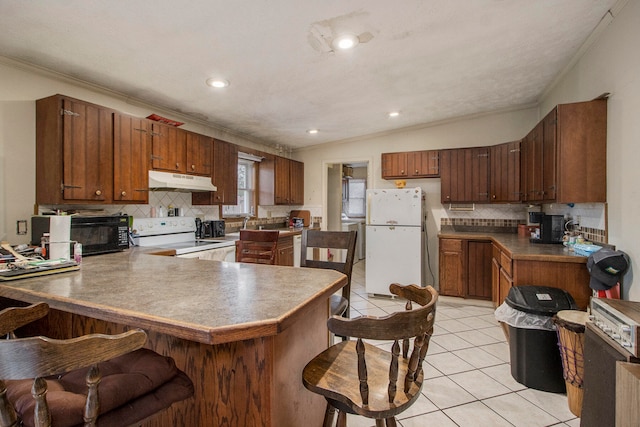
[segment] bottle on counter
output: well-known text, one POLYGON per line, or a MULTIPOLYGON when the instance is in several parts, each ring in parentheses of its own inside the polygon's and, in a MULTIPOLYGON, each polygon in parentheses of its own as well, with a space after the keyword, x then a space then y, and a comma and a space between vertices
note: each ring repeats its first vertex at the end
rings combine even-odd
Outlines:
POLYGON ((79 265, 82 261, 82 243, 78 242, 77 241, 74 245, 74 261, 79 265))
POLYGON ((164 208, 161 204, 157 209, 157 217, 162 218, 160 217, 165 217, 165 213, 164 208))

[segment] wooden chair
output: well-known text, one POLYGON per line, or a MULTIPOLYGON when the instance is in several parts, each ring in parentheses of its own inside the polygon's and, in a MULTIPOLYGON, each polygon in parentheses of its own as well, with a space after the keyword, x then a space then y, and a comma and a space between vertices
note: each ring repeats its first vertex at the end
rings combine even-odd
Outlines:
POLYGON ((356 414, 377 420, 375 426, 397 426, 395 416, 408 408, 419 397, 424 377, 422 366, 433 330, 438 293, 430 286, 425 288, 414 285, 403 286, 394 283, 390 287, 391 293, 407 300, 406 310, 379 318, 367 316, 351 319, 333 316, 328 321, 328 329, 337 335, 357 337, 356 341, 344 341, 332 346, 317 356, 306 365, 303 371, 303 383, 306 388, 315 393, 323 395, 328 402, 323 426, 328 427, 332 425, 336 409, 338 413, 337 427, 346 427, 346 414, 356 414), (363 340, 393 340, 391 353, 363 341, 363 340), (409 355, 410 338, 414 338, 412 351, 409 355), (412 301, 421 307, 412 310, 412 301), (400 358, 400 342, 402 342, 402 355, 400 358))
POLYGON ((275 261, 277 246, 279 235, 279 231, 275 230, 241 230, 239 239, 236 243, 236 262, 267 264, 274 265, 275 261))
POLYGON ((92 334, 70 339, 60 340, 41 337, 15 338, 14 330, 47 315, 48 305, 41 303, 22 308, 12 307, 0 311, 0 335, 8 335, 13 338, 0 340, 0 427, 33 426, 40 427, 95 426, 98 418, 100 426, 123 426, 136 425, 175 402, 185 399, 193 394, 193 385, 187 376, 177 369, 173 360, 143 348, 147 338, 146 333, 138 329, 115 335, 92 334))
POLYGON ((342 295, 332 295, 330 300, 331 308, 331 314, 349 318, 350 312, 351 278, 356 246, 357 235, 357 231, 332 231, 310 230, 303 230, 301 244, 300 267, 306 267, 332 269, 340 272, 346 275, 348 279, 347 283, 342 289, 342 295), (344 262, 339 262, 332 259, 326 261, 320 260, 315 260, 309 257, 308 252, 309 248, 325 250, 328 249, 341 249, 346 250, 346 258, 344 262))

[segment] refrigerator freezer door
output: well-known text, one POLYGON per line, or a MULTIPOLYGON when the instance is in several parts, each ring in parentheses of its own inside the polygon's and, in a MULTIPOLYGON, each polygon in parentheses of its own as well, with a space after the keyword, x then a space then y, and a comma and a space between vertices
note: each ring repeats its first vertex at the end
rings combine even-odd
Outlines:
POLYGON ((423 212, 423 194, 420 188, 412 189, 373 189, 367 190, 367 225, 389 225, 412 226, 421 226, 423 220, 422 216, 423 212))
POLYGON ((404 285, 413 284, 422 285, 422 266, 423 262, 421 254, 422 234, 420 227, 399 227, 377 226, 366 226, 367 239, 366 258, 366 292, 372 294, 390 295, 389 288, 390 283, 398 283, 404 285))

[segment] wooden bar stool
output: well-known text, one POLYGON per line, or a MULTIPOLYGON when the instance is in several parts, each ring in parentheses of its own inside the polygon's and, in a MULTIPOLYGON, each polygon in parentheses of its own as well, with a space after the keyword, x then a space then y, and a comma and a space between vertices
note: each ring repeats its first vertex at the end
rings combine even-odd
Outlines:
POLYGON ((433 330, 437 297, 437 291, 430 286, 425 288, 414 285, 403 286, 393 283, 390 287, 391 293, 407 300, 407 310, 378 318, 367 316, 351 319, 333 316, 328 321, 328 329, 337 335, 357 337, 356 341, 344 341, 332 346, 317 356, 306 365, 303 371, 303 384, 309 390, 325 397, 327 405, 323 427, 332 426, 336 410, 338 411, 337 427, 346 427, 346 414, 356 414, 376 420, 376 426, 397 426, 395 416, 410 407, 420 395, 424 375, 422 366, 433 330), (364 340, 393 340, 391 353, 363 341, 364 340), (417 303, 420 307, 413 309, 411 303, 417 303), (402 341, 402 356, 399 348, 402 341), (411 347, 410 338, 414 341, 411 347))
POLYGON ((342 289, 342 295, 332 295, 330 300, 331 314, 349 318, 350 312, 351 278, 356 246, 357 235, 357 231, 333 231, 307 230, 302 231, 300 267, 306 267, 332 269, 340 272, 346 275, 348 279, 347 283, 342 289), (346 256, 344 261, 337 261, 333 259, 325 260, 316 260, 308 255, 308 248, 325 250, 328 249, 335 249, 346 250, 346 256))
POLYGON ((175 402, 183 400, 193 395, 193 384, 185 374, 177 369, 173 360, 143 348, 147 338, 146 333, 138 329, 115 335, 92 334, 70 339, 58 340, 40 336, 16 339, 14 331, 18 328, 47 315, 48 305, 41 303, 22 308, 12 307, 0 311, 0 335, 9 335, 10 339, 0 340, 0 426, 34 426, 38 427, 95 426, 98 420, 101 427, 138 425, 175 402))
POLYGON ((279 237, 279 231, 275 230, 241 230, 239 239, 236 243, 236 262, 267 264, 275 265, 277 245, 279 237))

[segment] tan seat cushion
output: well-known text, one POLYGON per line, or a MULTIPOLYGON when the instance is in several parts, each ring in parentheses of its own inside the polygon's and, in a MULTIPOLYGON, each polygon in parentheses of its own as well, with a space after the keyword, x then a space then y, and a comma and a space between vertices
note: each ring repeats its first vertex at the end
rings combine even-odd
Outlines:
MULTIPOLYGON (((98 426, 123 426, 142 420, 177 401, 185 399, 193 394, 193 385, 187 376, 176 367, 172 358, 162 356, 148 349, 140 349, 133 352, 99 364, 99 369, 102 377, 99 387, 100 415, 98 419, 98 426)), ((87 391, 85 380, 88 367, 67 373, 58 378, 47 379, 48 390, 47 399, 52 416, 52 424, 57 427, 70 427, 83 424, 83 414, 87 391)), ((31 380, 7 381, 7 396, 14 405, 25 426, 33 426, 33 410, 36 403, 31 395, 32 379, 31 380)))

